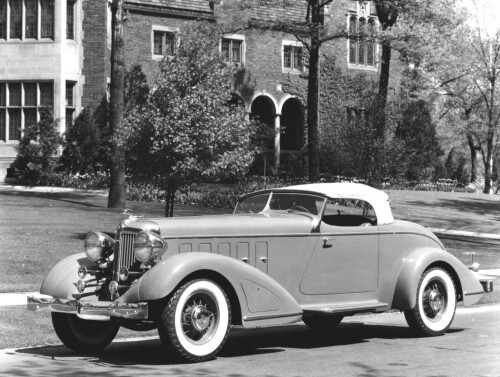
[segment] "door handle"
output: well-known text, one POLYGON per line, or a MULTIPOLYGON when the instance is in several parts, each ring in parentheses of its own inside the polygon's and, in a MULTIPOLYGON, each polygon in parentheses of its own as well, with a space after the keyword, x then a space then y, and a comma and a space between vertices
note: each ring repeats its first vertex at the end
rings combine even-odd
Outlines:
POLYGON ((334 246, 332 245, 327 242, 332 241, 333 241, 326 237, 323 237, 323 248, 331 248, 334 246))
POLYGON ((262 257, 260 257, 260 259, 263 263, 267 263, 268 258, 264 256, 262 257))
POLYGON ((248 263, 249 262, 249 258, 247 257, 242 257, 241 259, 244 263, 248 263))

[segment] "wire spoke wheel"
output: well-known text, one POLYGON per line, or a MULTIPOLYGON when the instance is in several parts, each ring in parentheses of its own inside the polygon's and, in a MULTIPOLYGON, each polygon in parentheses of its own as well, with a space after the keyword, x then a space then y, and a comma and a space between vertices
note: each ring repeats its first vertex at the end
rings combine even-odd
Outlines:
POLYGON ((211 359, 220 351, 228 336, 231 319, 231 312, 229 302, 225 293, 217 284, 209 280, 200 279, 188 282, 173 294, 162 312, 158 328, 159 334, 163 343, 177 360, 191 362, 197 362, 211 359))
POLYGON ((439 268, 435 268, 427 271, 423 274, 419 282, 417 291, 416 304, 414 308, 409 310, 405 310, 405 317, 410 327, 422 335, 427 336, 433 336, 440 335, 446 332, 453 320, 456 308, 456 291, 453 281, 447 272, 439 268))
POLYGON ((182 329, 186 338, 195 344, 203 344, 210 340, 218 326, 219 316, 219 309, 215 298, 208 292, 198 292, 189 298, 182 312, 182 329))

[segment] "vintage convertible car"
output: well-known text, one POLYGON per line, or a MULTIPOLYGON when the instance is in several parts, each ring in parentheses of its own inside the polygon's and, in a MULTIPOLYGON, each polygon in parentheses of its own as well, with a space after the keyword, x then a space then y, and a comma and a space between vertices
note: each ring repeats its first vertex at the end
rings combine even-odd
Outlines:
POLYGON ((75 351, 92 351, 106 347, 114 338, 120 326, 139 331, 157 328, 162 342, 173 356, 183 361, 203 361, 214 357, 225 343, 231 324, 252 327, 289 323, 301 320, 313 330, 324 332, 335 328, 344 317, 363 312, 380 312, 395 309, 403 311, 409 326, 421 335, 433 336, 445 333, 453 321, 457 302, 469 305, 477 303, 484 293, 483 287, 468 268, 446 251, 436 236, 418 224, 393 219, 387 194, 364 185, 351 183, 320 183, 260 191, 241 197, 232 215, 168 218, 130 218, 122 222, 113 238, 104 233, 94 232, 88 234, 85 241, 85 252, 69 256, 52 268, 41 287, 40 296, 28 298, 28 310, 51 310, 54 329, 63 343, 75 351))

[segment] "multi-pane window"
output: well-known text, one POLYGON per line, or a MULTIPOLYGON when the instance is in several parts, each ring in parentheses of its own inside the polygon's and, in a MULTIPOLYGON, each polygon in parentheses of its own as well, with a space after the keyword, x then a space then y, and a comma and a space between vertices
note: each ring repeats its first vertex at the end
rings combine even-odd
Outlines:
POLYGON ((175 48, 175 33, 166 31, 161 31, 155 30, 153 37, 154 41, 153 42, 153 55, 162 55, 160 56, 169 55, 173 55, 175 48))
POLYGON ((41 0, 41 38, 53 38, 54 34, 53 30, 54 28, 54 0, 41 0))
POLYGON ((0 82, 0 139, 4 141, 15 140, 19 140, 21 137, 22 130, 38 121, 38 114, 41 107, 51 107, 53 103, 53 82, 47 82, 42 83, 32 82, 0 82))
POLYGON ((72 126, 74 113, 75 111, 75 97, 74 93, 75 87, 75 82, 73 82, 67 81, 65 90, 66 92, 66 103, 65 118, 66 130, 69 130, 72 126))
POLYGON ((75 11, 75 1, 71 0, 67 0, 66 9, 66 39, 74 39, 74 31, 75 11))
POLYGON ((18 0, 9 0, 10 10, 10 38, 16 39, 21 39, 22 35, 22 2, 18 0))
POLYGON ((362 67, 375 67, 376 63, 375 55, 376 53, 376 48, 373 36, 376 27, 376 23, 374 17, 365 18, 363 17, 359 18, 355 15, 351 15, 349 19, 349 64, 356 65, 362 67))
POLYGON ((54 0, 0 0, 0 39, 23 39, 54 38, 54 0))
POLYGON ((38 38, 38 26, 37 28, 38 20, 38 5, 37 0, 25 0, 25 9, 26 15, 25 20, 25 38, 38 38))
POLYGON ((0 1, 0 39, 6 39, 7 35, 7 1, 0 1))
POLYGON ((300 46, 285 45, 283 48, 283 68, 290 70, 302 70, 302 47, 300 46))
POLYGON ((223 60, 229 63, 233 64, 237 66, 243 66, 243 40, 239 39, 235 39, 223 38, 221 41, 221 56, 223 60))

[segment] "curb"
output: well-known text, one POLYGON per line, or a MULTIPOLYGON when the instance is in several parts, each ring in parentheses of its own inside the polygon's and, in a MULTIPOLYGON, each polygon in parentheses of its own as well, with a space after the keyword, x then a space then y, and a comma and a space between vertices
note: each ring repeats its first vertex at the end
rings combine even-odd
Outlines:
POLYGON ((500 234, 483 233, 466 231, 458 230, 453 230, 437 228, 426 228, 440 238, 453 239, 465 241, 476 242, 480 242, 500 245, 500 234))
POLYGON ((38 186, 28 187, 30 186, 12 185, 4 183, 0 183, 0 191, 20 191, 29 192, 52 193, 73 193, 71 192, 93 194, 97 195, 104 196, 108 195, 108 189, 83 189, 64 187, 38 186))

